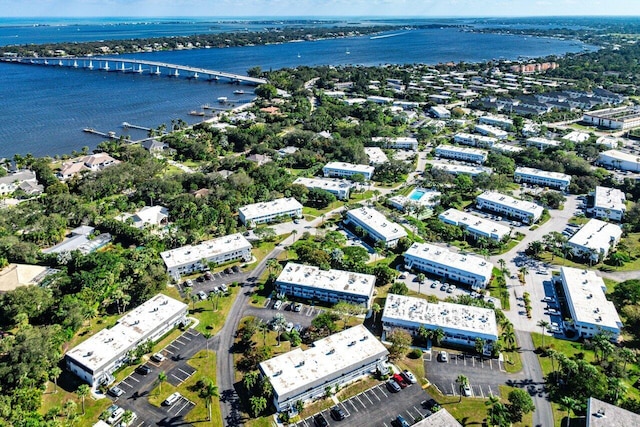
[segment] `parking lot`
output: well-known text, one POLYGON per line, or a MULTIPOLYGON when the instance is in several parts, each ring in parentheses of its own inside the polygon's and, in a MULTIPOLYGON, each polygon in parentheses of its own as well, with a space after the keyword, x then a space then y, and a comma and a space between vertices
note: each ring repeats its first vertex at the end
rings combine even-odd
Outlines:
POLYGON ((459 375, 465 375, 468 379, 472 392, 472 396, 484 398, 492 394, 499 395, 499 385, 505 384, 509 377, 504 368, 503 362, 497 359, 485 358, 470 354, 448 352, 448 362, 441 362, 436 356, 439 352, 433 351, 430 353, 426 353, 424 357, 425 371, 428 379, 434 385, 445 395, 459 395, 459 385, 456 381, 459 375))
MULTIPOLYGON (((391 421, 395 419, 397 415, 402 415, 410 424, 429 415, 429 411, 422 407, 422 402, 432 398, 417 384, 411 385, 397 393, 391 393, 387 388, 384 382, 372 388, 338 404, 347 416, 343 421, 336 421, 331 418, 329 409, 321 412, 330 425, 349 427, 364 426, 378 426, 391 427, 391 421)), ((315 427, 313 416, 292 425, 299 427, 315 427)))
POLYGON ((204 337, 193 329, 188 329, 163 349, 159 352, 166 357, 161 363, 149 360, 144 364, 152 370, 146 375, 135 371, 115 385, 123 390, 125 394, 113 399, 115 403, 125 409, 129 409, 137 414, 138 420, 132 425, 136 427, 156 425, 184 425, 183 418, 196 404, 183 397, 170 406, 155 407, 148 402, 148 395, 157 384, 158 374, 163 371, 167 374, 167 382, 175 386, 180 385, 197 371, 186 362, 198 351, 204 347, 204 337))

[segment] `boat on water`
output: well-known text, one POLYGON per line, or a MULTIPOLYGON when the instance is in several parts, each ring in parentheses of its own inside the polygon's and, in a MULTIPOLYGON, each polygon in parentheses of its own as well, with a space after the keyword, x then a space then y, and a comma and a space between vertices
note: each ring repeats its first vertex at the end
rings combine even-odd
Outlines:
POLYGON ((373 40, 387 38, 397 36, 404 34, 405 33, 393 33, 391 34, 385 34, 381 35, 373 36, 370 37, 370 40, 373 40))
POLYGON ((217 100, 219 103, 226 103, 228 100, 229 99, 225 96, 221 96, 223 97, 218 97, 217 100))
POLYGON ((347 48, 345 54, 349 55, 351 53, 349 49, 350 48, 347 48))
POLYGON ((238 89, 239 90, 235 90, 234 89, 233 94, 243 94, 245 93, 244 90, 238 89))
POLYGON ((193 110, 189 112, 189 115, 196 116, 203 116, 206 114, 202 111, 199 111, 193 110))

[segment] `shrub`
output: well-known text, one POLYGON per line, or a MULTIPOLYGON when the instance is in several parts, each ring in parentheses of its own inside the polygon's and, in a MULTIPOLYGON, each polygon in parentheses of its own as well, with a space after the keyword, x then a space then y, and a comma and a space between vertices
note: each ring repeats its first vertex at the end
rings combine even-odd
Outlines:
POLYGON ((421 358, 423 353, 422 350, 418 349, 413 349, 409 352, 408 357, 412 359, 417 359, 421 358))

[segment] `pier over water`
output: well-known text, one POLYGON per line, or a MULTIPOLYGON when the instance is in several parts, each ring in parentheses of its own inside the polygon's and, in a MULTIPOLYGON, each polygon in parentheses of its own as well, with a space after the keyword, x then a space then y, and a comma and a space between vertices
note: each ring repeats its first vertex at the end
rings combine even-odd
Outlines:
POLYGON ((29 65, 56 66, 90 70, 97 70, 117 72, 157 75, 165 75, 171 77, 176 77, 183 75, 188 78, 195 79, 215 80, 224 79, 236 83, 243 83, 253 85, 258 85, 267 83, 266 79, 251 77, 243 75, 208 69, 153 61, 107 57, 13 57, 9 58, 0 58, 0 62, 29 65))

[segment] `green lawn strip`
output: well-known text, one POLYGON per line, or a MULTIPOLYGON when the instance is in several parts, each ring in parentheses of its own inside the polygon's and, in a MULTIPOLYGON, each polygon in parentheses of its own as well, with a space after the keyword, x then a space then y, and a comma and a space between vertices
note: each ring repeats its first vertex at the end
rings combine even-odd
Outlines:
POLYGON ((344 205, 344 201, 336 200, 330 204, 325 208, 321 209, 317 209, 312 207, 303 207, 303 215, 313 217, 313 219, 320 217, 327 214, 327 213, 344 205))
POLYGON ((243 425, 247 427, 274 427, 275 425, 273 418, 273 415, 269 415, 258 418, 243 419, 243 425))
POLYGON ((613 292, 615 287, 619 282, 615 280, 607 278, 603 278, 603 280, 606 286, 607 290, 607 294, 609 294, 613 292))
MULTIPOLYGON (((38 411, 44 415, 51 409, 55 407, 62 409, 64 405, 67 401, 74 401, 77 405, 78 422, 74 425, 92 425, 96 422, 103 411, 113 403, 109 398, 95 399, 90 395, 85 398, 85 414, 82 416, 82 405, 81 400, 75 392, 80 384, 84 384, 76 376, 69 372, 64 371, 58 379, 57 393, 55 390, 55 386, 53 382, 47 382, 41 405, 38 411)), ((65 419, 62 415, 58 419, 65 419)))
POLYGON ((590 219, 584 216, 577 217, 575 216, 571 218, 570 217, 569 224, 581 225, 585 224, 590 221, 590 219))
POLYGON ((253 245, 252 253, 255 258, 255 261, 245 267, 247 271, 252 269, 256 267, 262 259, 264 259, 276 246, 280 242, 285 239, 288 235, 286 236, 279 236, 277 241, 269 242, 261 242, 253 245))
POLYGON ((193 356, 187 363, 197 370, 187 381, 176 387, 165 381, 162 385, 158 384, 149 394, 149 402, 154 405, 160 407, 165 399, 171 394, 176 391, 196 405, 184 418, 188 422, 197 423, 201 422, 213 425, 223 425, 219 402, 219 398, 213 398, 212 405, 212 420, 207 422, 208 414, 208 410, 203 399, 199 395, 199 390, 197 386, 198 381, 206 379, 210 379, 217 385, 216 374, 216 356, 215 352, 203 350, 193 356))
POLYGON ((224 325, 227 316, 241 288, 240 286, 230 286, 226 295, 218 297, 217 306, 217 311, 214 311, 215 300, 201 300, 194 304, 189 304, 190 310, 190 315, 199 320, 199 324, 194 328, 203 334, 207 332, 213 335, 217 334, 224 325))
POLYGON ((516 373, 521 371, 523 367, 521 357, 519 351, 504 351, 503 349, 502 353, 504 358, 504 367, 507 372, 512 373, 516 373))
POLYGON ((498 268, 494 266, 492 273, 492 279, 489 287, 489 291, 491 296, 500 300, 501 304, 503 310, 510 310, 510 301, 508 292, 506 288, 506 281, 504 286, 499 286, 499 277, 503 277, 502 271, 498 268))

